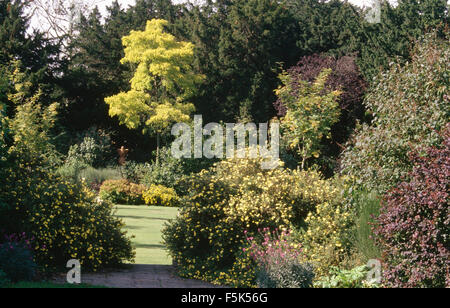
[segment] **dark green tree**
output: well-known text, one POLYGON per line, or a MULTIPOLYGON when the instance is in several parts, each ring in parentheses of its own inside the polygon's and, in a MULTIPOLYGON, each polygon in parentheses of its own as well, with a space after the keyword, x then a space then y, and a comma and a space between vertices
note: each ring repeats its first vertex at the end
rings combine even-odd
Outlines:
MULTIPOLYGON (((32 83, 31 91, 36 91, 38 87, 41 88, 43 104, 49 105, 56 94, 54 84, 56 81, 56 76, 60 69, 60 64, 57 56, 59 52, 59 46, 44 38, 43 34, 35 30, 29 29, 29 16, 26 16, 24 12, 26 5, 25 1, 11 0, 0 0, 0 72, 5 76, 9 75, 17 68, 27 73, 28 81, 32 83), (16 67, 19 63, 21 67, 16 67)), ((5 99, 8 115, 14 113, 15 107, 11 101, 5 99)), ((8 86, 4 87, 0 96, 6 97, 6 94, 12 90, 12 85, 10 82, 8 86)))
MULTIPOLYGON (((131 131, 124 127, 119 125, 118 121, 109 117, 108 112, 108 107, 104 102, 104 98, 122 91, 128 91, 130 79, 135 68, 119 63, 124 56, 122 37, 129 34, 131 30, 136 30, 144 27, 147 20, 172 14, 173 7, 169 1, 158 1, 138 0, 136 6, 128 8, 121 7, 118 1, 114 1, 108 8, 103 23, 99 10, 95 9, 87 16, 82 16, 76 28, 78 35, 70 41, 71 56, 66 67, 64 75, 64 87, 68 103, 62 115, 63 119, 62 123, 69 131, 71 136, 78 132, 86 130, 95 125, 100 128, 110 130, 114 133, 113 141, 120 146, 124 145, 131 149, 141 148, 147 159, 151 151, 152 141, 136 132, 131 131)), ((133 158, 136 152, 132 152, 129 157, 133 158)))
POLYGON ((195 101, 198 113, 202 113, 206 119, 213 120, 233 121, 237 119, 260 121, 268 121, 275 113, 272 103, 276 99, 273 90, 278 86, 277 72, 280 61, 289 66, 298 60, 299 52, 296 43, 299 29, 292 15, 283 4, 275 1, 265 0, 254 0, 246 1, 207 1, 202 7, 191 7, 187 9, 184 25, 188 39, 196 45, 196 64, 200 72, 207 76, 206 81, 195 101))
POLYGON ((135 5, 131 7, 127 10, 127 14, 130 19, 130 24, 131 29, 140 30, 144 30, 147 20, 155 18, 158 19, 163 19, 169 21, 169 23, 175 22, 181 15, 182 10, 181 9, 183 5, 177 5, 173 4, 171 0, 137 0, 135 5))
POLYGON ((297 43, 298 46, 302 52, 302 56, 318 53, 329 52, 336 56, 341 56, 351 53, 355 48, 355 35, 361 23, 360 10, 352 5, 338 0, 325 1, 317 0, 285 0, 286 5, 294 16, 301 30, 297 43))
POLYGON ((346 2, 335 0, 328 1, 314 0, 285 0, 286 5, 295 17, 302 30, 300 37, 297 43, 300 49, 307 54, 322 52, 338 57, 354 53, 358 55, 357 61, 363 75, 369 81, 381 71, 388 68, 389 64, 394 61, 406 61, 411 59, 412 43, 426 32, 439 28, 443 31, 448 25, 448 8, 445 0, 399 0, 397 6, 391 5, 388 1, 382 0, 380 22, 376 23, 369 23, 365 18, 367 12, 346 2))
POLYGON ((411 52, 414 47, 412 43, 427 32, 433 31, 438 28, 442 37, 444 29, 448 26, 448 13, 446 0, 427 0, 423 1, 413 0, 399 0, 398 5, 394 7, 389 2, 384 1, 381 6, 381 23, 368 23, 363 19, 355 40, 357 42, 355 50, 359 53, 359 58, 358 63, 366 79, 370 81, 374 77, 381 71, 388 68, 390 63, 397 61, 403 62, 411 60, 411 52))

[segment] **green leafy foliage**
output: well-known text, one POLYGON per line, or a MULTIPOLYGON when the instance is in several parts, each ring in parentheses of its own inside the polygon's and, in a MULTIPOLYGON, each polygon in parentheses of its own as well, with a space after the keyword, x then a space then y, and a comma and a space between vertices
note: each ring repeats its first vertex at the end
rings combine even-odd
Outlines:
POLYGON ((133 159, 140 160, 146 158, 147 154, 153 150, 154 142, 147 136, 142 135, 140 131, 130 130, 120 125, 118 121, 109 117, 107 104, 105 105, 104 98, 114 95, 121 91, 129 91, 129 81, 133 76, 134 65, 123 64, 119 61, 125 56, 122 37, 129 35, 131 30, 144 30, 148 20, 156 18, 172 22, 175 16, 180 16, 176 7, 170 0, 153 1, 143 0, 138 0, 135 5, 128 9, 119 2, 113 2, 107 9, 103 17, 99 10, 95 9, 91 12, 81 12, 80 20, 75 26, 75 36, 70 39, 70 59, 65 67, 61 82, 68 105, 61 113, 61 123, 70 130, 83 131, 94 125, 114 132, 113 141, 121 145, 126 145, 134 150, 133 159))
POLYGON ((449 120, 450 110, 449 98, 448 94, 450 90, 449 75, 450 48, 448 42, 438 39, 435 35, 431 34, 426 36, 416 47, 412 62, 408 63, 403 66, 396 64, 392 65, 391 69, 379 75, 377 81, 368 94, 365 103, 373 118, 372 124, 360 127, 342 158, 342 173, 352 175, 358 184, 364 186, 369 190, 375 190, 382 193, 398 183, 413 168, 408 156, 410 152, 439 142, 439 132, 449 120))
MULTIPOLYGON (((379 23, 368 23, 363 19, 355 32, 354 43, 354 50, 359 52, 358 64, 366 79, 374 85, 378 84, 378 80, 374 79, 381 71, 389 69, 391 62, 397 62, 402 63, 409 62, 415 57, 411 55, 412 43, 416 40, 420 39, 425 33, 437 30, 439 35, 443 35, 447 28, 449 19, 448 14, 448 5, 446 0, 423 1, 407 0, 399 0, 395 6, 387 1, 381 2, 381 14, 379 23)), ((361 14, 362 18, 366 14, 361 14)))
MULTIPOLYGON (((399 0, 395 6, 383 0, 380 23, 369 23, 364 19, 365 11, 344 1, 294 0, 202 1, 198 4, 172 4, 170 0, 139 0, 127 9, 114 0, 103 17, 98 8, 81 13, 66 44, 46 38, 47 34, 31 29, 26 0, 0 0, 0 227, 9 233, 25 231, 36 238, 32 248, 37 264, 45 268, 63 268, 68 259, 81 259, 84 268, 95 270, 133 260, 133 252, 120 220, 114 216, 113 206, 92 193, 106 180, 101 196, 115 202, 172 206, 182 205, 181 213, 164 231, 165 242, 182 275, 232 286, 253 287, 258 283, 265 286, 309 286, 312 272, 306 264, 311 262, 322 287, 364 287, 363 268, 354 265, 381 255, 385 264, 385 285, 399 287, 448 286, 448 194, 445 150, 439 132, 449 121, 449 84, 448 1, 399 0), (277 112, 276 95, 288 113, 280 113, 284 139, 283 158, 293 169, 300 163, 303 169, 313 166, 330 176, 339 168, 352 185, 338 178, 325 181, 319 173, 286 169, 260 170, 258 161, 225 161, 188 179, 183 177, 211 166, 212 160, 174 160, 167 151, 157 151, 157 162, 145 163, 156 146, 171 139, 167 133, 172 122, 188 121, 194 106, 207 122, 269 122, 277 112), (283 263, 272 262, 263 272, 243 249, 248 246, 243 232, 254 235, 263 227, 293 229, 295 245, 302 244, 302 255, 283 263), (118 168, 103 169, 117 163, 115 147, 128 149, 130 162, 118 168), (370 228, 379 212, 378 195, 385 195, 375 242, 370 228), (363 109, 359 101, 366 92, 362 74, 371 86, 363 109), (336 159, 352 131, 358 126, 340 161, 336 159), (136 130, 157 134, 156 141, 136 130), (359 119, 372 124, 355 125, 359 119), (85 131, 95 125, 96 133, 85 131), (288 74, 278 74, 291 66, 288 74), (68 153, 66 161, 60 153, 68 153)), ((30 252, 9 241, 1 246, 0 285, 9 283, 11 272, 22 273, 23 257, 30 252), (11 264, 16 270, 3 270, 4 264, 11 264)))
MULTIPOLYGON (((44 34, 37 30, 33 31, 30 30, 30 17, 26 12, 28 3, 20 0, 4 0, 0 2, 0 71, 6 73, 2 70, 9 66, 10 62, 20 61, 19 69, 23 71, 28 70, 29 76, 29 80, 33 82, 33 90, 37 90, 37 83, 44 89, 45 106, 51 103, 51 96, 56 94, 51 85, 56 79, 54 76, 61 65, 58 55, 60 51, 60 46, 56 43, 44 37, 44 34)), ((14 105, 11 101, 6 103, 9 108, 9 115, 14 114, 14 105)), ((6 69, 10 74, 14 69, 8 68, 6 69)))
POLYGON ((90 167, 89 166, 81 161, 75 160, 72 161, 67 163, 57 168, 56 173, 61 176, 61 177, 74 183, 81 183, 82 181, 81 172, 86 169, 90 167))
POLYGON ((79 142, 69 147, 66 159, 66 163, 70 164, 76 161, 97 168, 105 167, 112 163, 113 154, 111 136, 103 130, 93 127, 79 135, 79 142))
POLYGON ((0 224, 7 234, 27 232, 25 233, 34 238, 32 247, 36 263, 45 269, 64 268, 69 259, 79 259, 87 269, 98 269, 104 266, 117 265, 124 261, 132 261, 133 255, 131 244, 122 228, 122 222, 113 216, 113 210, 110 204, 103 202, 98 203, 95 196, 82 186, 69 183, 54 174, 54 168, 60 160, 53 144, 53 132, 56 116, 56 104, 45 107, 42 102, 41 90, 33 92, 25 74, 16 68, 10 79, 14 89, 9 92, 9 100, 15 104, 15 112, 7 120, 9 127, 10 144, 0 180, 0 199, 2 203, 0 209, 0 224))
POLYGON ((366 281, 368 270, 366 266, 361 266, 348 270, 343 270, 336 267, 333 267, 330 272, 331 276, 323 278, 320 280, 314 283, 315 287, 324 288, 373 288, 378 287, 374 284, 370 283, 366 281))
POLYGON ((286 109, 286 114, 281 120, 282 135, 288 147, 295 150, 301 158, 301 167, 304 171, 307 161, 311 158, 319 158, 322 145, 323 138, 331 138, 331 127, 338 122, 340 114, 339 105, 337 100, 340 94, 340 91, 327 91, 325 87, 326 81, 332 70, 326 69, 320 73, 314 83, 310 84, 306 81, 298 79, 293 79, 291 75, 287 73, 283 73, 280 77, 283 85, 275 91, 278 97, 286 109))
POLYGON ((426 32, 438 28, 443 32, 448 24, 448 6, 446 0, 426 1, 400 0, 394 5, 387 1, 381 1, 381 12, 379 22, 369 23, 365 18, 367 12, 349 3, 337 0, 327 1, 308 0, 304 1, 286 0, 286 5, 295 17, 302 31, 297 43, 300 49, 306 54, 320 53, 324 52, 338 57, 358 53, 357 63, 363 75, 368 82, 376 84, 373 78, 382 70, 388 69, 391 62, 396 61, 405 62, 410 60, 411 42, 420 37, 426 32))
POLYGON ((279 62, 284 62, 288 66, 292 65, 298 60, 299 52, 296 46, 296 39, 300 30, 288 9, 282 3, 268 0, 240 0, 238 1, 207 1, 201 6, 187 6, 184 17, 181 21, 181 34, 195 44, 195 60, 196 68, 206 76, 204 84, 200 86, 198 94, 194 100, 197 111, 209 121, 227 121, 232 122, 238 119, 265 122, 275 115, 272 104, 275 99, 273 91, 278 85, 278 72, 279 62))
MULTIPOLYGON (((87 162, 94 162, 94 166, 99 164, 95 163, 99 157, 105 157, 104 153, 99 145, 93 142, 93 139, 85 138, 86 144, 71 146, 67 157, 65 163, 57 168, 57 173, 66 179, 79 184, 83 182, 89 187, 98 191, 102 183, 107 180, 116 180, 121 179, 123 172, 117 167, 97 168, 91 167, 93 166, 87 162)), ((105 164, 103 160, 102 165, 105 164)))
POLYGON ((238 1, 203 1, 199 4, 172 4, 169 0, 157 1, 140 0, 129 9, 121 8, 119 4, 112 4, 104 16, 94 10, 90 16, 83 16, 78 26, 79 35, 72 39, 73 55, 65 72, 64 86, 70 101, 70 107, 64 117, 71 127, 78 129, 95 124, 107 125, 120 133, 121 138, 139 138, 131 132, 119 128, 117 122, 109 120, 103 104, 104 98, 129 89, 128 81, 131 77, 134 67, 119 63, 124 54, 121 38, 134 30, 144 30, 147 21, 155 18, 168 20, 171 24, 167 30, 180 40, 189 41, 195 44, 194 65, 196 71, 206 76, 205 82, 192 100, 198 112, 209 121, 234 121, 238 118, 252 118, 257 122, 264 122, 276 115, 272 105, 276 98, 272 90, 278 86, 278 63, 283 63, 286 70, 304 56, 324 53, 337 57, 357 55, 356 60, 365 79, 370 83, 381 69, 387 69, 390 63, 398 57, 403 62, 410 59, 411 42, 425 33, 441 25, 441 33, 448 23, 448 13, 446 0, 426 1, 402 0, 395 7, 383 0, 380 23, 372 24, 365 21, 365 12, 349 3, 338 0, 327 1, 309 0, 286 0, 279 2, 266 0, 238 1), (80 83, 79 78, 86 82, 80 83))
POLYGON ((154 161, 146 166, 144 174, 142 179, 142 183, 146 186, 155 185, 162 185, 166 187, 173 188, 178 192, 176 193, 182 193, 182 188, 179 184, 179 182, 183 177, 185 172, 184 171, 183 161, 177 159, 172 156, 170 149, 164 148, 160 150, 160 156, 158 161, 154 161))
POLYGON ((0 269, 0 288, 2 288, 6 287, 11 283, 10 279, 9 279, 4 271, 0 269))
POLYGON ((8 96, 9 100, 16 106, 15 115, 9 122, 13 143, 9 151, 17 156, 26 157, 28 161, 35 160, 44 160, 49 164, 55 166, 60 160, 59 155, 51 141, 53 136, 51 131, 55 124, 57 113, 58 104, 54 103, 47 107, 43 106, 41 100, 41 89, 29 97, 31 84, 26 79, 26 74, 21 72, 17 67, 11 76, 11 81, 14 85, 14 91, 10 92, 8 96))
MULTIPOLYGON (((37 268, 29 241, 15 236, 11 236, 6 239, 8 240, 0 244, 0 269, 7 275, 4 278, 4 284, 8 282, 30 281, 35 277, 37 268)), ((0 281, 2 279, 0 273, 0 281)))
POLYGON ((355 226, 355 237, 354 246, 363 259, 363 262, 367 262, 368 260, 381 258, 381 250, 377 245, 374 238, 373 227, 380 213, 381 204, 381 198, 374 192, 370 193, 363 191, 353 193, 353 208, 356 213, 355 226))
MULTIPOLYGON (((349 138, 358 122, 364 119, 365 109, 363 103, 364 96, 367 87, 366 82, 363 78, 356 63, 356 56, 343 56, 338 58, 321 54, 312 54, 314 55, 302 57, 296 65, 288 69, 287 73, 290 77, 290 82, 289 86, 292 97, 299 94, 298 87, 302 85, 305 81, 311 83, 315 82, 320 73, 326 69, 332 69, 325 83, 326 91, 332 92, 337 90, 341 92, 337 100, 339 104, 340 112, 339 121, 332 126, 330 130, 331 138, 322 138, 321 143, 321 155, 319 160, 315 159, 321 168, 320 170, 327 176, 331 176, 336 167, 337 163, 336 159, 342 151, 342 146, 349 138)), ((278 99, 273 105, 278 112, 278 116, 285 117, 287 110, 284 104, 282 97, 278 97, 278 99)))
POLYGON ((85 138, 80 145, 74 145, 69 149, 68 156, 67 160, 75 160, 83 162, 89 165, 93 165, 99 153, 99 147, 95 144, 95 140, 91 138, 85 138))
POLYGON ((0 104, 0 154, 0 164, 5 161, 7 154, 8 147, 6 143, 6 140, 8 131, 8 127, 7 120, 4 114, 4 109, 3 111, 4 106, 0 104))
POLYGON ((354 225, 353 210, 345 200, 348 189, 348 185, 343 179, 337 178, 326 182, 330 191, 329 198, 325 198, 311 210, 305 220, 306 228, 299 233, 298 240, 302 245, 303 251, 307 261, 313 264, 317 278, 327 276, 330 270, 334 266, 344 266, 349 267, 355 262, 354 257, 354 248, 353 243, 354 225))
POLYGON ((145 163, 140 163, 133 161, 126 161, 124 165, 120 167, 120 171, 123 177, 124 178, 133 183, 139 183, 143 184, 144 182, 143 183, 144 178, 147 173, 149 168, 149 164, 145 163))

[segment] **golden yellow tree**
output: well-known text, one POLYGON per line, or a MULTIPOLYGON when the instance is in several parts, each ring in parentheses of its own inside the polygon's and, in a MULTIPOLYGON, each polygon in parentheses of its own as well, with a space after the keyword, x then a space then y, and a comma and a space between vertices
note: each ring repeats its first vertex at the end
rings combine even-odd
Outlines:
POLYGON ((330 91, 326 89, 326 81, 331 72, 331 69, 324 69, 319 75, 314 83, 310 83, 301 80, 295 81, 290 75, 285 72, 280 75, 280 79, 282 84, 275 92, 284 105, 287 109, 287 113, 281 120, 281 125, 284 141, 290 148, 296 150, 301 158, 301 169, 304 170, 306 166, 306 161, 312 157, 319 158, 322 146, 321 142, 324 137, 331 138, 331 129, 334 124, 338 122, 340 115, 339 105, 337 101, 341 93, 340 91, 330 91))
POLYGON ((194 58, 194 47, 192 43, 177 41, 173 35, 164 31, 164 27, 168 25, 167 21, 159 19, 149 20, 144 31, 131 31, 130 35, 123 37, 122 41, 125 48, 125 56, 120 62, 124 64, 129 63, 137 66, 134 76, 130 81, 131 87, 130 91, 120 93, 114 96, 105 98, 105 102, 110 106, 109 113, 111 117, 117 116, 121 124, 125 125, 131 129, 143 128, 143 133, 151 133, 157 135, 159 154, 160 142, 160 135, 167 131, 168 127, 175 122, 186 122, 190 120, 190 115, 194 110, 194 105, 186 101, 195 93, 198 84, 203 80, 203 76, 194 72, 192 65, 194 58))

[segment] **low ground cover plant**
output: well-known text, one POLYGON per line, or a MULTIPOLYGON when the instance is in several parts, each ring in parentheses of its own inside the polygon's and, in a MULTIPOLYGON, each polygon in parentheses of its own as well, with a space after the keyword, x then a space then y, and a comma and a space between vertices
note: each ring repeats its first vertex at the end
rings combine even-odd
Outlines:
POLYGON ((256 282, 259 288, 311 288, 315 274, 312 265, 305 263, 301 263, 302 250, 300 245, 293 243, 290 237, 290 233, 286 231, 281 231, 281 233, 277 230, 272 231, 267 228, 262 230, 258 238, 248 237, 249 247, 243 249, 255 262, 257 266, 256 273, 257 273, 256 282))
POLYGON ((0 269, 0 288, 3 288, 9 285, 11 282, 8 277, 6 273, 0 269))
POLYGON ((363 265, 364 266, 359 266, 350 270, 340 269, 336 267, 331 268, 329 277, 324 277, 314 283, 314 286, 318 288, 373 288, 377 287, 377 284, 366 280, 367 278, 368 270, 367 266, 363 265))
POLYGON ((3 278, 3 284, 5 285, 10 282, 29 281, 35 277, 37 269, 37 264, 35 263, 33 250, 31 246, 33 239, 28 239, 25 233, 19 234, 21 235, 13 234, 5 237, 0 245, 0 287, 2 283, 1 281, 3 278))
POLYGON ((127 180, 122 179, 118 180, 110 180, 106 181, 101 185, 99 195, 101 199, 115 204, 134 205, 143 205, 144 201, 143 194, 145 190, 145 186, 143 185, 132 183, 127 180))

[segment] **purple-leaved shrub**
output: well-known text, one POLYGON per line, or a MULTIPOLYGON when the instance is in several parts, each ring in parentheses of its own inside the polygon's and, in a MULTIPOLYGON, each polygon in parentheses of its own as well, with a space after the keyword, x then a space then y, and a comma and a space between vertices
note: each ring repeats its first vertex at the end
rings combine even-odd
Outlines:
POLYGON ((406 287, 410 288, 423 287, 450 287, 450 215, 449 211, 450 181, 450 124, 448 124, 444 132, 442 146, 429 148, 424 155, 415 154, 410 157, 415 167, 409 175, 409 181, 401 183, 387 194, 378 221, 378 225, 375 229, 376 238, 383 249, 384 269, 383 276, 385 285, 389 287, 406 287))

